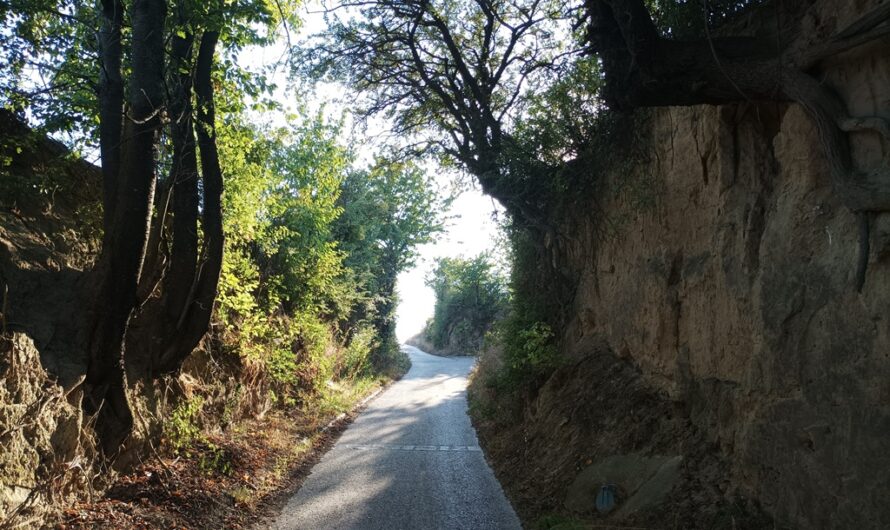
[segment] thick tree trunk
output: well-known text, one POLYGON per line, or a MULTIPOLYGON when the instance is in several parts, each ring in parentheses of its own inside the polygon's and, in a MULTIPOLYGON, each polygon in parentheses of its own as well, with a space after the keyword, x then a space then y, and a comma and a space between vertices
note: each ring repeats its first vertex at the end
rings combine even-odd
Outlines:
POLYGON ((129 100, 129 111, 122 134, 121 187, 115 194, 113 222, 106 236, 98 271, 101 283, 96 313, 97 319, 91 339, 89 365, 85 383, 86 391, 85 408, 98 415, 96 427, 105 456, 112 459, 132 429, 133 419, 126 393, 126 377, 123 367, 124 341, 129 321, 137 302, 137 292, 149 230, 156 171, 157 141, 164 101, 163 81, 165 1, 161 0, 135 0, 132 9, 132 72, 129 100))
POLYGON ((103 0, 101 12, 102 25, 99 33, 100 55, 101 62, 99 91, 100 111, 100 152, 104 192, 103 200, 104 220, 103 226, 106 234, 110 233, 117 193, 117 185, 119 177, 123 115, 124 91, 121 69, 122 51, 121 36, 124 6, 121 0, 103 0))
POLYGON ((193 37, 187 33, 184 37, 174 36, 172 50, 172 65, 176 74, 174 78, 175 88, 174 99, 171 103, 173 156, 170 184, 172 188, 173 235, 170 268, 165 277, 164 291, 166 319, 176 324, 185 310, 191 286, 195 279, 198 256, 198 243, 197 224, 199 208, 197 156, 193 120, 192 89, 192 55, 193 37))

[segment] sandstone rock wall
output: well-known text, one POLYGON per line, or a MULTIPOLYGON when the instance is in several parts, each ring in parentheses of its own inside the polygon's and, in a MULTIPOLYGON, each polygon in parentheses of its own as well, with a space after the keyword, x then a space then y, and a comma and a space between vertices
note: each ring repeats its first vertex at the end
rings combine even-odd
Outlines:
MULTIPOLYGON (((780 104, 744 104, 733 106, 659 109, 652 120, 654 144, 648 161, 634 171, 608 177, 608 198, 589 209, 597 213, 574 218, 552 250, 579 281, 564 342, 568 355, 581 356, 603 340, 614 352, 638 365, 647 381, 687 407, 694 423, 715 443, 732 464, 732 481, 742 494, 755 497, 779 519, 804 528, 890 528, 890 328, 890 214, 871 215, 869 268, 861 294, 855 288, 859 225, 857 216, 841 205, 833 191, 828 168, 813 123, 799 106, 780 104)), ((824 79, 844 97, 853 116, 890 116, 890 56, 887 42, 840 57, 825 66, 824 79)), ((827 35, 878 2, 822 1, 804 25, 827 35)), ((877 135, 865 132, 850 137, 858 166, 865 169, 887 162, 890 150, 877 135)))
POLYGON ((29 337, 19 332, 0 337, 0 449, 0 520, 11 528, 38 528, 44 517, 58 505, 86 497, 92 471, 91 462, 95 455, 90 438, 84 435, 83 416, 80 409, 81 389, 76 385, 66 390, 60 386, 42 368, 37 350, 29 337))

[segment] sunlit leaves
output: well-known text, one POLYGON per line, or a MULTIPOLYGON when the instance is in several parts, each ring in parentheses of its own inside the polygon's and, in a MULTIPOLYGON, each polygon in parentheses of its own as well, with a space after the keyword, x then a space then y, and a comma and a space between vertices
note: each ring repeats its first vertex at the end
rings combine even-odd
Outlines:
MULTIPOLYGON (((416 246, 428 241, 439 228, 440 203, 428 178, 414 165, 379 160, 369 169, 354 169, 351 153, 341 144, 341 127, 317 115, 297 116, 286 127, 261 129, 248 125, 242 116, 230 115, 218 131, 228 179, 224 205, 227 245, 219 295, 221 317, 237 338, 241 354, 265 364, 282 383, 299 380, 324 381, 334 368, 325 356, 332 328, 347 337, 393 316, 395 276, 412 261, 416 246), (294 355, 294 343, 306 358, 300 364, 294 355), (308 366, 317 371, 303 373, 308 366)), ((375 333, 385 332, 384 327, 375 327, 375 333)))
POLYGON ((433 272, 426 280, 428 286, 434 289, 435 297, 434 315, 425 330, 427 336, 437 348, 458 349, 468 353, 480 348, 484 337, 498 319, 504 317, 509 299, 506 277, 502 274, 491 256, 483 254, 470 258, 445 258, 439 259, 433 272))

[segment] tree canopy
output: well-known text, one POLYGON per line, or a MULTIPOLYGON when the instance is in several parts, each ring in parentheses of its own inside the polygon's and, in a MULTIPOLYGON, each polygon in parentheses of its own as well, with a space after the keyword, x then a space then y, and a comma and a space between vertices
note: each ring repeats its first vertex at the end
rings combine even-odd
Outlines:
POLYGON ((329 10, 328 29, 309 44, 305 70, 342 80, 366 96, 362 111, 369 114, 380 113, 393 121, 396 132, 414 137, 422 148, 433 149, 456 160, 479 179, 485 191, 508 203, 512 198, 499 178, 502 169, 497 160, 509 138, 512 125, 519 118, 526 95, 542 90, 553 76, 580 50, 569 38, 572 8, 562 2, 550 0, 454 0, 445 2, 377 0, 359 4, 344 3, 329 10))
POLYGON ((505 317, 509 300, 506 276, 491 255, 484 253, 471 258, 442 258, 437 260, 435 268, 426 280, 427 285, 433 289, 435 296, 434 316, 428 323, 423 333, 437 349, 463 354, 476 353, 481 349, 485 336, 499 320, 505 317))

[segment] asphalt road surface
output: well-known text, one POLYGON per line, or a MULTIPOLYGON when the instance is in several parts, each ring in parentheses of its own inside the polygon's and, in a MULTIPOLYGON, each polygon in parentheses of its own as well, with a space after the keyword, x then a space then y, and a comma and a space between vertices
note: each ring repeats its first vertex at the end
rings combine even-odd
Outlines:
POLYGON ((466 385, 473 358, 446 358, 429 355, 413 347, 406 347, 413 365, 405 376, 373 401, 314 468, 302 487, 271 526, 280 529, 434 530, 439 529, 520 529, 520 523, 484 458, 467 414, 466 385))

